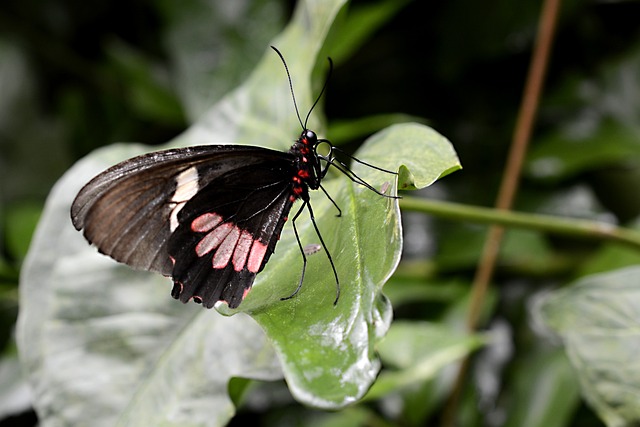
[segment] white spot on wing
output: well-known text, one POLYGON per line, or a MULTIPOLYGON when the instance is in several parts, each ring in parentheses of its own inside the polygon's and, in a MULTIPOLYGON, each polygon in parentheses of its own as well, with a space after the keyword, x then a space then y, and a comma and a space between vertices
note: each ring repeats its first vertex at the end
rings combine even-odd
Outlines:
POLYGON ((199 190, 199 177, 196 167, 192 167, 185 170, 176 177, 176 190, 170 201, 171 201, 173 207, 170 216, 170 231, 172 232, 179 226, 177 215, 184 206, 199 190))

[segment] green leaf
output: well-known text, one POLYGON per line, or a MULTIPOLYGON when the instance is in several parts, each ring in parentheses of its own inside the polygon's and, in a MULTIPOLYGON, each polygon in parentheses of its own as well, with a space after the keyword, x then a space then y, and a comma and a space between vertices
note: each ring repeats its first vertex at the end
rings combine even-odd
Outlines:
MULTIPOLYGON (((362 397, 376 377, 379 367, 374 351, 375 341, 386 333, 391 317, 391 308, 386 298, 381 295, 381 288, 397 266, 402 246, 398 201, 384 198, 365 188, 354 184, 342 173, 334 178, 323 181, 323 186, 342 209, 342 217, 336 217, 336 210, 325 196, 319 192, 312 195, 315 217, 335 264, 341 283, 340 299, 335 307, 336 285, 328 259, 321 253, 310 256, 302 289, 292 300, 280 301, 293 292, 299 279, 302 262, 292 229, 284 228, 277 250, 278 263, 269 263, 238 310, 250 313, 269 335, 280 357, 288 384, 295 397, 317 407, 338 408, 362 397)), ((394 171, 407 162, 414 165, 412 171, 423 183, 433 181, 446 169, 455 167, 457 159, 449 143, 429 128, 416 124, 405 124, 390 127, 371 137, 356 154, 359 159, 394 171), (421 164, 438 164, 439 169, 426 171, 421 164), (410 163, 408 152, 425 153, 424 157, 414 155, 410 163), (400 140, 405 150, 397 150, 400 140), (446 152, 449 158, 437 157, 446 152)), ((364 180, 379 188, 394 180, 394 176, 360 164, 353 164, 353 171, 364 180)), ((310 221, 304 219, 297 224, 302 244, 317 243, 318 238, 310 221)), ((222 305, 221 311, 230 312, 222 305)))
POLYGON ((399 278, 397 272, 385 286, 385 293, 391 301, 394 307, 397 307, 407 303, 424 302, 428 302, 451 303, 462 298, 468 292, 469 286, 469 282, 461 279, 438 280, 420 277, 412 278, 399 278))
POLYGON ((508 413, 504 427, 566 427, 580 401, 579 388, 571 366, 565 354, 559 350, 551 352, 538 352, 515 359, 514 373, 510 378, 505 391, 508 413))
POLYGON ((338 21, 337 29, 331 32, 328 38, 326 47, 331 52, 331 56, 337 64, 345 60, 360 49, 373 33, 389 21, 402 9, 409 4, 409 0, 381 0, 376 2, 371 2, 364 4, 357 4, 352 7, 345 13, 346 19, 338 21))
POLYGON ((526 168, 528 174, 543 180, 554 181, 570 178, 582 172, 595 170, 631 158, 637 158, 639 153, 638 132, 621 123, 610 120, 603 120, 588 136, 582 135, 572 135, 570 130, 564 130, 549 136, 533 147, 528 156, 526 168))
POLYGON ((151 120, 162 121, 178 125, 183 123, 183 111, 171 89, 168 75, 159 65, 154 63, 152 59, 147 57, 121 41, 115 39, 109 41, 106 46, 110 61, 121 81, 131 82, 127 87, 127 98, 138 116, 151 120))
MULTIPOLYGON (((500 252, 500 264, 507 267, 543 271, 554 261, 554 256, 548 244, 540 234, 532 231, 512 229, 507 231, 500 252)), ((435 259, 439 268, 445 271, 451 271, 462 268, 471 268, 476 265, 481 255, 486 233, 486 227, 474 226, 460 226, 448 231, 446 239, 442 242, 440 250, 435 259)))
POLYGON ((41 204, 29 203, 15 203, 7 206, 6 221, 6 235, 7 251, 13 257, 19 260, 23 260, 26 254, 36 225, 41 214, 42 208, 41 204))
POLYGON ((596 77, 585 78, 577 84, 570 81, 566 84, 559 86, 561 91, 571 88, 573 101, 568 108, 572 117, 564 121, 560 129, 541 139, 532 147, 527 157, 526 170, 528 174, 541 180, 554 181, 565 180, 581 173, 608 167, 619 162, 626 163, 631 159, 638 160, 640 151, 639 147, 640 127, 638 123, 640 112, 640 103, 636 95, 640 87, 640 48, 637 44, 627 55, 601 66, 596 77))
MULTIPOLYGON (((282 234, 277 253, 278 262, 270 264, 262 273, 259 281, 239 309, 250 312, 271 338, 281 358, 287 381, 294 396, 315 406, 329 408, 341 407, 361 397, 376 377, 379 365, 373 351, 375 340, 385 333, 391 318, 391 308, 386 298, 380 295, 381 287, 396 267, 400 257, 401 241, 398 206, 395 200, 383 198, 368 190, 354 186, 344 177, 324 181, 323 186, 342 209, 342 216, 337 219, 335 207, 320 193, 311 198, 319 227, 334 261, 341 283, 340 299, 335 307, 336 283, 324 251, 310 257, 302 289, 293 299, 286 301, 280 299, 291 294, 298 283, 302 262, 292 229, 286 228, 282 234)), ((303 244, 319 242, 311 223, 304 214, 298 228, 303 244)), ((380 180, 369 180, 377 186, 380 180)))
POLYGON ((284 9, 282 3, 269 0, 236 1, 210 0, 181 1, 164 0, 157 2, 167 28, 163 39, 173 66, 173 82, 191 122, 194 122, 215 103, 219 101, 230 89, 238 86, 244 82, 264 52, 265 41, 274 37, 285 24, 284 9))
POLYGON ((640 372, 637 368, 637 349, 640 345, 640 287, 640 267, 635 266, 602 274, 584 277, 571 286, 551 293, 537 306, 537 312, 541 319, 562 337, 569 358, 577 373, 583 396, 609 427, 637 424, 640 420, 640 410, 638 403, 640 372))
POLYGON ((398 182, 398 189, 403 190, 409 190, 423 188, 431 184, 437 180, 457 170, 461 169, 461 165, 451 144, 446 138, 427 126, 416 125, 411 127, 402 125, 393 125, 379 133, 379 138, 388 138, 390 132, 396 132, 399 126, 402 130, 388 152, 379 152, 376 158, 381 162, 389 155, 403 159, 398 182), (423 141, 418 150, 415 144, 418 140, 423 141))
POLYGON ((368 399, 375 399, 391 392, 401 390, 413 385, 419 385, 432 378, 444 367, 459 360, 481 346, 486 341, 479 335, 468 335, 461 332, 457 332, 446 326, 424 322, 395 321, 386 337, 380 342, 378 350, 385 364, 396 369, 382 372, 379 379, 374 385, 367 396, 368 399))

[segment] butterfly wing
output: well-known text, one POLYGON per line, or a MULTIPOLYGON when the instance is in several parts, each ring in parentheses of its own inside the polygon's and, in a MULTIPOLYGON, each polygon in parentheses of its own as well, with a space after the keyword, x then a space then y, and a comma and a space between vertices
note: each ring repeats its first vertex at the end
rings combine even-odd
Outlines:
POLYGON ((172 295, 185 303, 192 298, 210 308, 219 300, 226 301, 231 309, 238 306, 251 286, 256 276, 264 267, 273 252, 293 202, 290 198, 291 184, 290 163, 277 167, 272 163, 264 163, 235 169, 213 180, 185 204, 178 214, 178 226, 170 238, 168 251, 175 264, 173 270, 174 287, 172 295))
MULTIPOLYGON (((174 290, 173 294, 185 302, 192 296, 212 307, 214 297, 240 302, 245 291, 215 291, 222 286, 249 288, 257 272, 261 270, 275 247, 274 235, 279 234, 291 205, 288 195, 290 171, 294 162, 290 154, 257 147, 224 145, 194 147, 161 151, 136 157, 123 162, 98 175, 81 190, 73 203, 71 211, 72 222, 99 251, 135 268, 159 272, 181 284, 182 292, 174 290), (213 267, 214 259, 220 267, 222 250, 229 251, 230 243, 212 247, 202 256, 193 257, 199 241, 215 229, 222 230, 238 223, 238 230, 246 231, 235 244, 242 249, 248 240, 247 233, 251 234, 251 242, 259 241, 266 245, 260 267, 254 273, 255 265, 246 263, 239 271, 213 267), (196 217, 202 222, 208 213, 222 215, 219 225, 203 233, 191 224, 196 217), (240 299, 229 297, 241 292, 240 299), (210 271, 206 274, 205 265, 210 271)), ((256 244, 256 249, 249 251, 245 259, 257 263, 260 246, 256 244)), ((240 265, 240 260, 236 254, 236 265, 240 265)), ((228 265, 234 265, 232 256, 228 265)))

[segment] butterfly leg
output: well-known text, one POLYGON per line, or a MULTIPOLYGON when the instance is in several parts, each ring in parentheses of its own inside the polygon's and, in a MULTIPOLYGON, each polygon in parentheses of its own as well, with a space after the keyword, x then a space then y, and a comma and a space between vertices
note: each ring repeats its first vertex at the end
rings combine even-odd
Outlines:
POLYGON ((304 201, 294 216, 292 220, 292 224, 294 232, 303 260, 303 266, 300 280, 297 287, 294 292, 290 295, 286 297, 281 298, 282 301, 290 299, 294 297, 298 293, 302 286, 306 269, 307 261, 306 257, 297 229, 296 225, 296 221, 306 205, 308 204, 308 201, 304 201))
POLYGON ((336 297, 334 301, 334 305, 336 305, 339 299, 340 295, 340 287, 338 275, 333 261, 331 255, 326 246, 322 237, 319 229, 316 223, 313 211, 310 204, 307 200, 306 204, 311 220, 317 235, 324 250, 326 254, 332 268, 336 282, 336 297))
POLYGON ((341 217, 342 215, 341 209, 324 188, 322 185, 319 185, 319 187, 330 201, 331 201, 334 206, 338 211, 338 214, 335 216, 337 217, 341 217))
POLYGON ((333 271, 336 282, 336 297, 334 301, 334 306, 338 302, 340 295, 340 286, 337 271, 331 256, 325 244, 315 220, 314 214, 308 199, 303 201, 303 203, 294 216, 292 220, 292 224, 294 232, 303 260, 303 267, 301 277, 297 287, 293 293, 287 297, 280 298, 283 300, 287 300, 293 298, 298 293, 302 286, 307 264, 307 260, 295 223, 297 219, 305 207, 306 206, 309 212, 312 223, 322 246, 328 258, 333 271))
POLYGON ((381 196, 394 199, 398 199, 402 197, 383 194, 385 193, 379 191, 357 175, 343 162, 333 153, 335 152, 339 153, 359 163, 371 168, 394 175, 398 175, 399 173, 384 169, 360 160, 350 155, 336 147, 331 145, 328 140, 321 139, 317 142, 323 142, 330 144, 329 152, 327 155, 319 155, 319 158, 325 161, 326 165, 320 170, 319 175, 322 180, 328 172, 329 167, 333 165, 337 169, 347 176, 352 182, 363 186, 381 196))

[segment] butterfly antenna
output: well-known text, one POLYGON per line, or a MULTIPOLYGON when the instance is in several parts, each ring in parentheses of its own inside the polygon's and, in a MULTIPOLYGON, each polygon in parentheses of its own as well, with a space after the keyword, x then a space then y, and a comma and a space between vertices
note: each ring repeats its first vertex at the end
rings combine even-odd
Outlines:
POLYGON ((328 85, 329 80, 330 80, 333 69, 333 62, 331 58, 327 56, 327 58, 329 62, 329 70, 323 86, 318 96, 309 111, 305 119, 304 126, 305 130, 309 118, 311 114, 311 113, 318 103, 323 95, 328 85))
POLYGON ((319 102, 325 91, 328 85, 333 69, 333 60, 329 57, 327 58, 329 62, 329 70, 322 89, 311 107, 303 123, 300 116, 294 92, 291 78, 289 70, 285 60, 283 56, 279 50, 276 47, 272 46, 270 47, 277 53, 281 60, 285 68, 289 82, 290 90, 292 97, 297 117, 304 131, 307 129, 307 123, 310 116, 312 112, 316 106, 319 102))
POLYGON ((295 96, 294 92, 291 78, 289 70, 285 60, 283 56, 279 50, 276 47, 272 46, 270 47, 277 53, 281 60, 284 66, 287 75, 294 106, 297 117, 303 129, 306 130, 306 119, 304 125, 300 116, 295 96))

